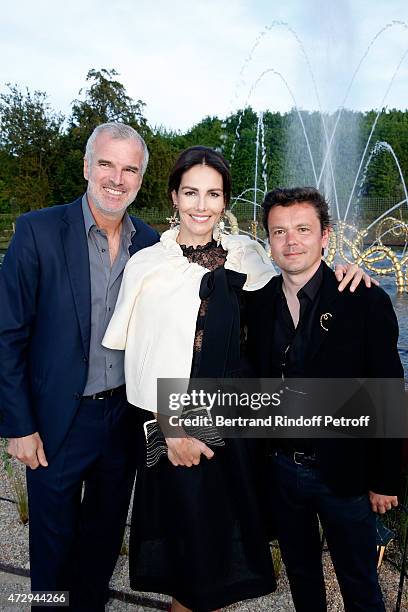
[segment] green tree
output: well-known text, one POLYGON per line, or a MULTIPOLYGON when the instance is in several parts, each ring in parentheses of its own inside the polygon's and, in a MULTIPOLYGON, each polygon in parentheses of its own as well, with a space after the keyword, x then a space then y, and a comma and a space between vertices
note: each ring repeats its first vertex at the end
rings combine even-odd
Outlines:
POLYGON ((170 171, 175 161, 180 150, 174 142, 174 135, 166 133, 164 130, 159 130, 154 133, 151 133, 146 136, 146 143, 150 152, 149 164, 143 182, 142 187, 137 197, 136 204, 137 208, 152 208, 161 209, 163 216, 163 223, 166 223, 166 217, 170 216, 168 212, 172 209, 167 196, 167 184, 170 171))
POLYGON ((16 180, 17 160, 4 149, 0 148, 0 213, 8 213, 12 212, 11 208, 12 198, 12 190, 16 180))
MULTIPOLYGON (((367 170, 365 180, 361 190, 362 195, 372 197, 389 198, 393 200, 402 197, 404 193, 400 176, 397 166, 390 152, 383 150, 373 157, 367 170)), ((391 146, 399 161, 403 175, 408 178, 408 113, 393 109, 389 111, 383 109, 371 139, 365 162, 367 162, 369 154, 373 149, 376 143, 380 141, 386 142, 391 146)), ((361 146, 362 151, 366 142, 376 115, 375 111, 368 111, 363 117, 362 141, 361 146)))
POLYGON ((182 145, 182 148, 186 148, 190 146, 199 145, 207 146, 215 149, 219 149, 223 143, 222 136, 223 132, 222 123, 220 119, 216 117, 211 117, 207 116, 201 121, 190 129, 185 135, 178 139, 182 145))
POLYGON ((85 95, 83 100, 74 100, 72 108, 71 127, 86 130, 90 133, 98 124, 110 121, 123 122, 143 131, 147 129, 147 123, 143 113, 145 105, 141 100, 133 101, 127 94, 124 85, 114 78, 120 75, 115 69, 102 69, 98 70, 92 69, 87 73, 86 80, 89 84, 89 88, 83 88, 79 91, 79 95, 85 95))
MULTIPOLYGON (((256 151, 256 138, 258 117, 251 107, 249 107, 228 117, 224 123, 226 136, 224 139, 224 154, 231 163, 233 194, 238 195, 247 189, 253 189, 254 185, 254 166, 256 151)), ((249 199, 253 199, 253 194, 249 193, 249 199)), ((259 179, 258 187, 260 187, 261 176, 259 179)))
POLYGON ((54 194, 57 201, 69 201, 85 190, 86 185, 83 175, 83 158, 86 142, 92 132, 97 125, 110 121, 122 122, 132 126, 145 137, 151 133, 143 113, 145 105, 141 100, 133 101, 127 94, 125 86, 117 80, 118 72, 113 69, 102 69, 98 70, 92 69, 88 71, 86 78, 87 86, 79 91, 80 98, 75 100, 72 105, 72 112, 68 122, 68 128, 60 141, 60 162, 56 171, 56 182, 54 194))
POLYGON ((17 85, 8 84, 8 92, 0 94, 0 145, 2 150, 8 157, 6 172, 8 176, 7 194, 10 199, 14 198, 22 211, 47 206, 52 200, 52 172, 64 117, 50 108, 45 92, 37 91, 31 93, 28 89, 21 91, 17 85))

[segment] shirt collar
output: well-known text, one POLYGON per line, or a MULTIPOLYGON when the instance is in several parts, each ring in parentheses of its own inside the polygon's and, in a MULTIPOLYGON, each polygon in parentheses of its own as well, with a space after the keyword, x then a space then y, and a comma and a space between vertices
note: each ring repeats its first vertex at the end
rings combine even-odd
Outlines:
MULTIPOLYGON (((297 293, 298 298, 305 296, 312 302, 313 302, 320 288, 322 282, 323 276, 323 262, 321 262, 320 266, 312 277, 297 293)), ((282 275, 280 275, 279 280, 279 292, 282 297, 285 297, 283 291, 282 285, 283 281, 282 275)))
MULTIPOLYGON (((85 193, 82 198, 82 210, 83 214, 86 233, 88 235, 91 228, 93 227, 97 227, 95 221, 88 203, 87 194, 85 193)), ((134 225, 129 215, 126 211, 123 217, 122 222, 122 236, 125 237, 132 238, 136 232, 134 225)))
POLYGON ((313 302, 320 288, 322 282, 323 276, 323 262, 321 262, 320 266, 310 280, 299 290, 297 294, 298 298, 302 297, 304 294, 312 302, 313 302))
POLYGON ((132 237, 136 234, 136 230, 132 221, 129 215, 126 211, 123 217, 122 222, 122 236, 131 238, 132 237))
POLYGON ((93 216, 90 209, 88 202, 86 193, 85 193, 82 198, 82 210, 83 214, 86 233, 88 235, 91 228, 91 227, 95 226, 96 228, 96 224, 93 216))

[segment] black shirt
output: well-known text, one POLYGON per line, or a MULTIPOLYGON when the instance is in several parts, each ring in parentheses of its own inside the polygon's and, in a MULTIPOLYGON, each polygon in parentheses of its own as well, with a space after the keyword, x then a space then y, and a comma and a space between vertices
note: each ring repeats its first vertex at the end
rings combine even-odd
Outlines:
MULTIPOLYGON (((300 378, 305 376, 304 368, 308 345, 311 340, 312 327, 319 301, 320 289, 323 276, 323 262, 313 276, 297 293, 300 304, 300 313, 298 325, 295 327, 282 286, 282 277, 277 299, 277 303, 272 344, 271 377, 300 378)), ((309 454, 314 452, 313 440, 301 439, 294 440, 280 440, 279 445, 283 450, 305 452, 309 454)))

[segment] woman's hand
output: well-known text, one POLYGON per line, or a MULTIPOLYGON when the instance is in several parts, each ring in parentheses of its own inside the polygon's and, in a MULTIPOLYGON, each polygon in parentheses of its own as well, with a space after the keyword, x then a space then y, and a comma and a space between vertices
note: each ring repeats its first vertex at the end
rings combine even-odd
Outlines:
POLYGON ((398 500, 397 496, 390 496, 379 494, 369 491, 369 497, 372 510, 377 513, 382 514, 390 510, 394 507, 398 507, 398 500))
POLYGON ((362 280, 364 280, 366 287, 370 288, 372 284, 379 286, 379 281, 372 278, 361 268, 356 264, 348 264, 346 265, 340 264, 335 265, 335 276, 340 283, 338 287, 338 291, 343 291, 346 286, 351 282, 349 290, 353 293, 362 280))
POLYGON ((184 436, 186 437, 170 438, 166 438, 166 442, 168 447, 168 460, 175 466, 185 466, 190 467, 194 465, 199 465, 201 454, 205 455, 210 460, 214 455, 214 453, 206 444, 195 438, 184 436))

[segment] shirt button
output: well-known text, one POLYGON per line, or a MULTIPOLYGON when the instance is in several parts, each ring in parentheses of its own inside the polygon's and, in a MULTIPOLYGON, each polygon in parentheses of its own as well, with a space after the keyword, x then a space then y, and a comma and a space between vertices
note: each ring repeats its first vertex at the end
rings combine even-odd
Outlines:
POLYGON ((113 367, 111 363, 109 366, 110 369, 113 367))
POLYGON ((107 249, 103 248, 100 250, 104 253, 106 250, 107 249))
POLYGON ((87 363, 88 361, 88 359, 85 355, 83 358, 83 362, 87 363))

